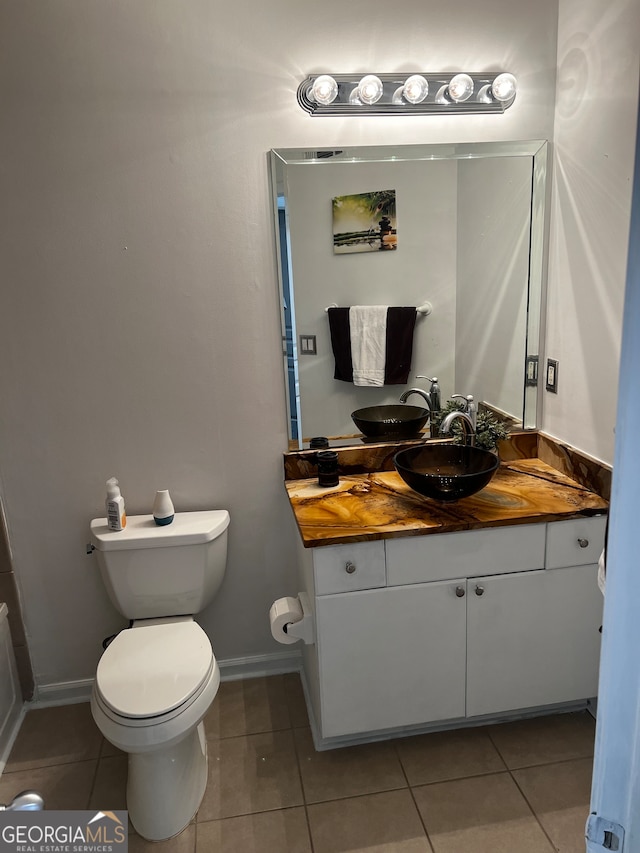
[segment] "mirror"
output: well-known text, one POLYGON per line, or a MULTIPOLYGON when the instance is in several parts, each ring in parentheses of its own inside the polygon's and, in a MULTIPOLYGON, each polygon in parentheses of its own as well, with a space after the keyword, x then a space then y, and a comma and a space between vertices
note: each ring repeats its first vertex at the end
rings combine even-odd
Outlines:
MULTIPOLYGON (((397 402, 402 393, 412 387, 429 388, 429 382, 416 376, 438 377, 444 404, 453 393, 468 394, 518 428, 533 429, 537 426, 538 356, 540 347, 545 221, 547 146, 545 141, 367 147, 316 150, 278 149, 270 152, 283 330, 283 354, 290 429, 290 449, 305 448, 313 436, 328 436, 334 445, 363 441, 350 416, 357 408, 397 402), (430 314, 418 313, 414 332, 412 365, 407 384, 363 387, 335 379, 327 307, 361 305, 420 306, 431 305, 430 314), (334 251, 333 201, 345 196, 364 198, 393 189, 395 251, 382 251, 378 212, 372 211, 370 224, 355 239, 368 242, 366 250, 334 251)), ((412 396, 407 402, 422 406, 421 397, 412 396)))

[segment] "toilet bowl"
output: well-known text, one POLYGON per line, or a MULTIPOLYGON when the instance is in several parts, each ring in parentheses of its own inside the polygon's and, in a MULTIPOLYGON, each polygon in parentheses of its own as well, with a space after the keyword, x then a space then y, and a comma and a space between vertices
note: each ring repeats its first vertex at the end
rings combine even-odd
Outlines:
POLYGON ((109 594, 121 611, 132 618, 131 626, 117 634, 107 647, 98 664, 91 700, 91 709, 96 724, 108 741, 128 754, 127 803, 130 820, 140 836, 155 841, 169 839, 187 826, 199 807, 207 784, 207 751, 203 719, 214 700, 220 683, 220 671, 207 636, 188 611, 196 604, 207 603, 219 587, 226 562, 226 529, 230 518, 225 510, 206 513, 176 513, 177 527, 169 533, 161 526, 156 534, 145 515, 128 519, 129 534, 119 531, 110 536, 104 518, 92 522, 92 537, 109 594), (168 608, 179 615, 157 615, 168 608))
POLYGON ((202 721, 214 699, 220 682, 219 669, 206 634, 190 617, 166 620, 145 620, 120 633, 108 647, 99 664, 91 700, 91 708, 96 723, 108 741, 128 754, 127 803, 132 823, 139 834, 151 840, 162 840, 176 834, 188 824, 199 807, 207 782, 206 738, 202 721), (176 679, 178 656, 182 665, 176 679))

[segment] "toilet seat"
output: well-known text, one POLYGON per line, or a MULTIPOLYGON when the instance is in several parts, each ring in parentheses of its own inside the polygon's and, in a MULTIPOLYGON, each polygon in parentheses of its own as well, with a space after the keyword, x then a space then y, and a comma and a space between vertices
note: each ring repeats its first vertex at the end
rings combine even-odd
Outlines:
POLYGON ((216 664, 209 639, 200 626, 189 617, 142 620, 117 635, 101 657, 97 669, 95 687, 103 709, 110 717, 132 725, 151 725, 172 718, 193 702, 204 688, 216 664))

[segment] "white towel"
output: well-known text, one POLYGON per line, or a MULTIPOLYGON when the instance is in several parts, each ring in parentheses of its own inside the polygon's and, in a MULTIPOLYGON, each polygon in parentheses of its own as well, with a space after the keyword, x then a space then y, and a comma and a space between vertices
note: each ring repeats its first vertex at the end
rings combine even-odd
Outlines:
POLYGON ((598 562, 598 567, 597 580, 599 588, 603 595, 605 594, 606 578, 605 553, 603 549, 598 562))
POLYGON ((387 316, 387 306, 351 306, 349 310, 349 318, 353 372, 353 383, 357 386, 384 386, 385 372, 387 316))

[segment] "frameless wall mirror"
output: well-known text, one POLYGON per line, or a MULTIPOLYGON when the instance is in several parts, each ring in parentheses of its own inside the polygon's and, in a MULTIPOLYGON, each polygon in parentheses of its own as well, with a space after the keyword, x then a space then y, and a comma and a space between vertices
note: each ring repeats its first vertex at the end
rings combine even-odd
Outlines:
MULTIPOLYGON (((508 420, 515 428, 537 428, 538 380, 546 222, 545 218, 547 147, 545 140, 512 142, 368 147, 311 150, 281 149, 270 151, 272 187, 282 311, 283 357, 287 393, 290 449, 306 448, 313 436, 327 436, 335 446, 362 441, 350 416, 357 408, 397 402, 401 394, 411 387, 429 388, 429 382, 416 376, 438 377, 444 403, 454 393, 469 395, 508 420), (432 312, 417 314, 408 384, 362 387, 335 379, 327 307, 362 305, 419 306, 429 303, 432 312), (380 224, 392 197, 391 233, 385 242, 380 224), (358 218, 344 216, 345 205, 354 207, 358 218)), ((418 397, 408 401, 422 405, 418 397)))

